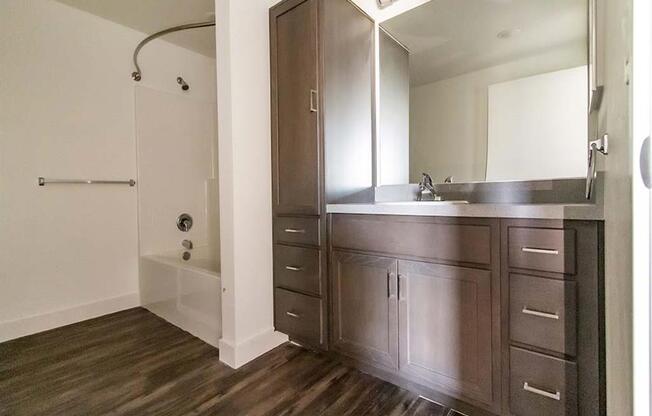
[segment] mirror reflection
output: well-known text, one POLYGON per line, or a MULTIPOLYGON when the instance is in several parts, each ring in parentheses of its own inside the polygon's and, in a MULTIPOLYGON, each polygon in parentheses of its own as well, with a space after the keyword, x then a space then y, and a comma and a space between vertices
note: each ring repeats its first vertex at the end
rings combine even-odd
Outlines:
POLYGON ((588 58, 587 0, 433 0, 425 4, 382 23, 379 38, 380 59, 379 74, 378 177, 380 185, 418 183, 423 172, 429 173, 437 184, 448 178, 458 182, 551 179, 585 176, 588 115, 588 58))

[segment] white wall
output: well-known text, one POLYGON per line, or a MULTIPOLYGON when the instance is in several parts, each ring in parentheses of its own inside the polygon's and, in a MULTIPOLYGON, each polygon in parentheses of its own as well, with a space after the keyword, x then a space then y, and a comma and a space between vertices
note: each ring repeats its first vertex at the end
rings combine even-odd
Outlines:
MULTIPOLYGON (((136 122, 138 157, 138 181, 140 245, 140 254, 145 255, 182 250, 182 240, 190 239, 197 248, 218 242, 219 231, 210 227, 219 218, 211 187, 216 187, 217 139, 216 125, 217 111, 215 102, 139 86, 136 89, 136 122), (182 213, 189 213, 193 218, 193 226, 189 232, 182 232, 176 226, 176 219, 182 213)), ((195 80, 190 90, 210 88, 215 89, 214 77, 207 85, 195 80)))
MULTIPOLYGON (((55 186, 40 188, 36 186, 37 177, 124 179, 136 177, 136 150, 134 116, 134 83, 130 78, 132 49, 145 35, 50 0, 31 1, 5 0, 0 3, 0 259, 0 341, 133 306, 138 305, 138 237, 136 188, 124 186, 55 186)), ((214 79, 214 60, 159 41, 149 45, 142 53, 143 85, 180 94, 175 78, 181 73, 190 82, 214 79)))
POLYGON ((488 122, 487 181, 517 180, 529 180, 583 177, 586 173, 586 145, 588 134, 587 97, 588 67, 584 65, 578 67, 536 75, 491 85, 488 89, 488 122))
POLYGON ((223 296, 222 301, 223 337, 220 343, 220 360, 233 367, 238 367, 287 340, 286 336, 274 331, 273 324, 272 239, 270 76, 269 66, 269 7, 274 3, 269 0, 216 0, 217 75, 220 206, 221 250, 223 296))
POLYGON ((485 179, 487 155, 488 119, 488 86, 494 84, 520 78, 586 64, 586 45, 577 45, 576 47, 563 49, 537 56, 523 59, 473 72, 433 83, 412 88, 410 98, 410 180, 413 184, 419 181, 422 172, 429 172, 436 181, 440 182, 448 176, 453 175, 456 182, 481 181, 485 179))

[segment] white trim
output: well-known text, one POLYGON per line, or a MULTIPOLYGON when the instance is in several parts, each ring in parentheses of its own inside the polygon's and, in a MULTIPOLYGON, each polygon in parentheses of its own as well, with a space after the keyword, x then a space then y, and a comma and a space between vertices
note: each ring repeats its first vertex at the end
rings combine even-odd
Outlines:
POLYGON ((640 150, 644 140, 651 132, 652 57, 651 40, 652 8, 649 0, 633 0, 633 50, 631 82, 633 106, 632 128, 633 132, 632 172, 633 216, 633 288, 632 298, 633 328, 633 384, 634 416, 650 416, 650 393, 652 376, 650 371, 651 339, 650 327, 651 323, 650 313, 651 301, 650 287, 651 269, 650 265, 651 235, 651 195, 641 179, 639 160, 640 150))
POLYGON ((138 293, 132 293, 121 296, 102 300, 65 309, 19 319, 11 321, 0 322, 0 342, 3 342, 29 335, 64 326, 120 311, 140 306, 140 301, 138 293))
POLYGON ((237 344, 233 340, 220 339, 219 343, 220 357, 220 361, 232 368, 236 369, 284 343, 288 342, 288 336, 282 333, 276 331, 272 328, 263 332, 237 344))

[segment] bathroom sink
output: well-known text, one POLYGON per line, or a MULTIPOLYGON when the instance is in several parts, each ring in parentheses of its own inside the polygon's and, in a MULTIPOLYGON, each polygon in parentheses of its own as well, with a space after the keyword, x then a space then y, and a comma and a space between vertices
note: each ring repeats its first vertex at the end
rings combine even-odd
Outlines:
POLYGON ((468 201, 458 200, 450 200, 448 201, 410 201, 388 202, 377 202, 376 205, 398 205, 419 206, 423 205, 426 206, 449 205, 468 204, 468 201))

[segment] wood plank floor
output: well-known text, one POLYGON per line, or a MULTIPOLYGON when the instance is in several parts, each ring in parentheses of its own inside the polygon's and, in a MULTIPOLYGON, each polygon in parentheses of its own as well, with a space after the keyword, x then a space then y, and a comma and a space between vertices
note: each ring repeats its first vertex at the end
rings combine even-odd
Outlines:
POLYGON ((412 415, 453 416, 455 412, 419 398, 410 392, 340 364, 323 355, 288 344, 278 348, 240 369, 233 370, 219 362, 217 350, 143 309, 138 308, 0 344, 0 415, 139 415, 412 415))

